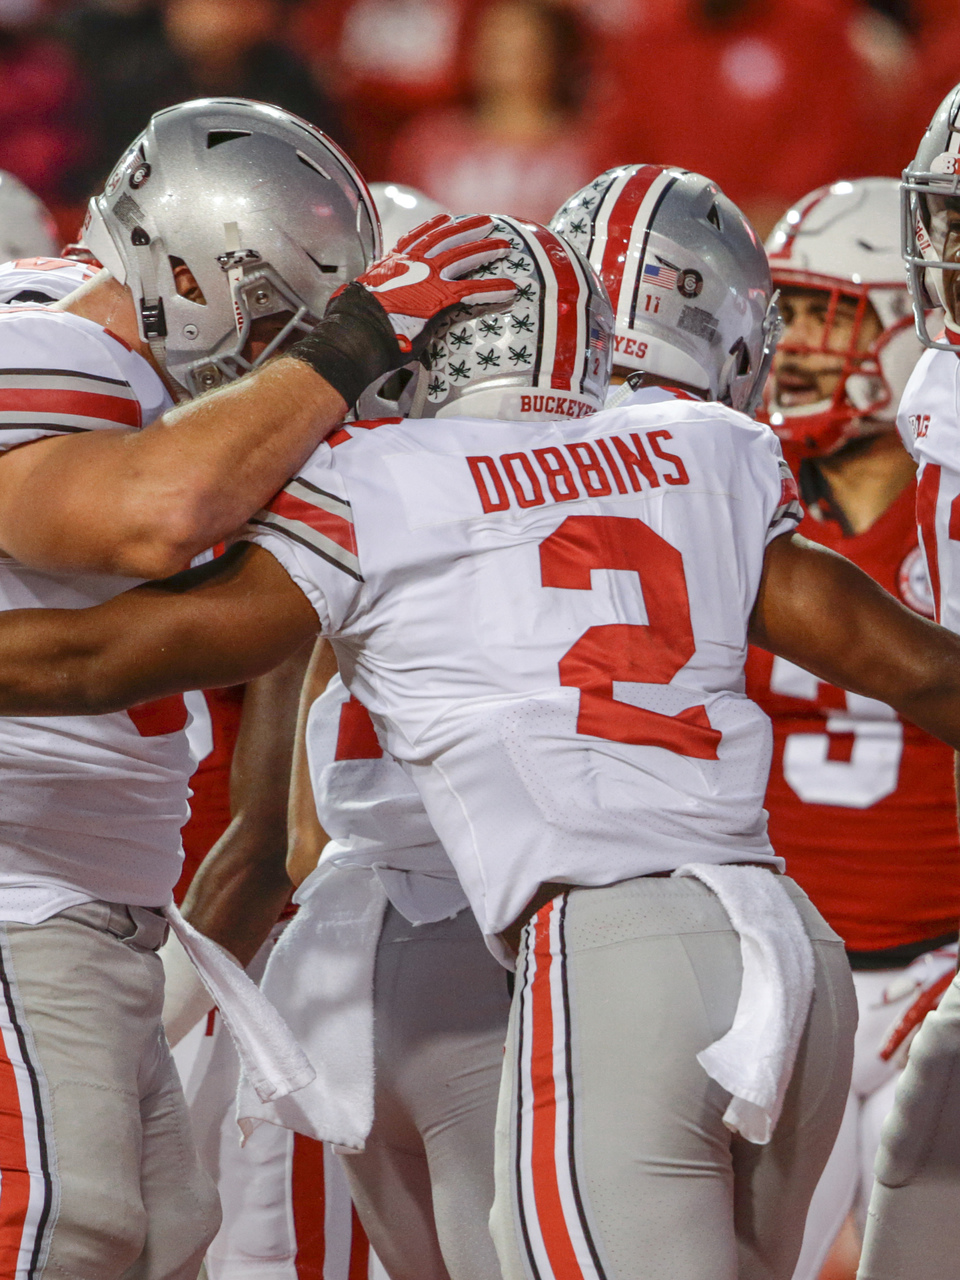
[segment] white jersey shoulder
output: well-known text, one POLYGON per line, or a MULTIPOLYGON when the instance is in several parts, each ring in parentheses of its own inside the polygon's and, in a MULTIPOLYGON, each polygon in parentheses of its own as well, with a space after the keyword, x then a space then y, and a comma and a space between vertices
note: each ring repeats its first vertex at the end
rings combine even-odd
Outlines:
POLYGON ((35 257, 14 260, 0 265, 0 304, 35 303, 43 304, 59 300, 67 296, 96 275, 99 269, 91 264, 61 258, 35 257))
POLYGON ((918 463, 917 486, 917 515, 920 540, 940 623, 960 633, 960 455, 960 356, 945 350, 928 350, 923 354, 905 388, 898 416, 898 428, 906 448, 918 463))
POLYGON ((84 318, 36 304, 0 307, 0 451, 47 436, 105 428, 138 428, 150 422, 172 404, 162 382, 146 360, 100 326, 84 318))
POLYGON ((724 407, 668 397, 652 405, 627 405, 580 421, 527 424, 463 419, 350 426, 315 453, 299 477, 254 522, 249 535, 272 552, 314 603, 324 630, 334 638, 351 691, 370 709, 389 750, 413 778, 485 932, 496 933, 513 919, 543 879, 599 884, 673 867, 686 860, 772 860, 762 805, 770 752, 769 722, 742 691, 747 628, 769 539, 794 528, 802 513, 773 432, 724 407))
POLYGON ((918 463, 926 461, 960 470, 960 354, 942 350, 927 350, 921 357, 907 382, 897 415, 897 425, 904 447, 918 463))

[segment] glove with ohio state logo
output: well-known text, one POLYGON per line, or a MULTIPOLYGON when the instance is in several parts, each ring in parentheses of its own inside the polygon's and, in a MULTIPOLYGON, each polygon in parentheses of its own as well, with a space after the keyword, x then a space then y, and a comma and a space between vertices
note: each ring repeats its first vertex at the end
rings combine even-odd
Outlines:
POLYGON ((398 240, 396 248, 332 296, 321 321, 312 332, 292 346, 287 354, 311 365, 351 406, 364 389, 377 379, 419 357, 435 331, 456 308, 511 302, 517 287, 504 277, 464 280, 458 277, 505 257, 511 249, 508 240, 490 236, 494 219, 482 214, 455 218, 441 213, 398 240))

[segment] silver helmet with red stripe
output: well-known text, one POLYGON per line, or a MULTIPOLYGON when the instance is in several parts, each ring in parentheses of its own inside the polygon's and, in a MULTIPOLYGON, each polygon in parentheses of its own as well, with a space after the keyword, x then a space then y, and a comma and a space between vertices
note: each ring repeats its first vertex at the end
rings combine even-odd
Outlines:
POLYGON ((318 321, 332 293, 364 270, 380 251, 380 225, 368 188, 346 155, 316 128, 284 110, 260 103, 226 98, 194 100, 156 113, 118 163, 100 195, 91 200, 83 237, 88 248, 133 295, 141 334, 161 367, 191 396, 238 377, 318 321), (191 276, 197 287, 183 288, 191 276))
POLYGON ((921 141, 914 160, 904 171, 901 187, 902 244, 918 337, 925 346, 956 351, 960 341, 960 88, 959 84, 946 97, 938 108, 921 141), (929 309, 943 306, 946 331, 941 339, 929 335, 926 320, 929 309))
POLYGON ((867 178, 824 186, 807 195, 784 214, 769 237, 767 247, 774 284, 779 289, 786 328, 778 347, 766 394, 766 415, 777 434, 802 456, 828 456, 853 438, 874 435, 894 428, 900 398, 922 350, 916 336, 899 245, 897 179, 867 178))
POLYGON ((444 327, 427 351, 409 412, 410 417, 476 417, 518 421, 584 417, 603 407, 610 376, 614 316, 605 289, 590 265, 573 246, 542 225, 497 215, 490 235, 510 240, 510 256, 492 266, 480 267, 466 277, 506 274, 519 288, 509 307, 478 314, 461 312, 444 327))
POLYGON ((574 244, 594 265, 610 295, 615 315, 614 368, 624 372, 641 371, 699 388, 710 397, 751 414, 759 401, 779 330, 768 264, 760 241, 747 219, 710 179, 676 167, 631 165, 610 169, 563 203, 549 226, 574 244))

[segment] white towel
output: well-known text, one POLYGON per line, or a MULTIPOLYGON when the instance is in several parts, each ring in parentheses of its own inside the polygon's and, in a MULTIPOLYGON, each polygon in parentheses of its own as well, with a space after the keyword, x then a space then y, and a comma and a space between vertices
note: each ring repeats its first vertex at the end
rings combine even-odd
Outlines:
POLYGON ((242 1080, 238 1096, 237 1120, 246 1135, 264 1121, 355 1151, 362 1151, 373 1121, 374 1097, 373 1026, 373 982, 377 947, 388 897, 374 869, 358 866, 340 866, 322 860, 294 896, 301 907, 273 951, 261 982, 262 993, 281 1011, 315 1070, 315 1079, 306 1087, 285 1097, 264 1101, 242 1080))
POLYGON ((219 945, 199 932, 183 919, 176 906, 172 903, 164 909, 164 914, 216 1005, 235 1045, 245 1075, 262 1101, 276 1100, 302 1089, 315 1078, 316 1073, 283 1019, 235 960, 219 945))
POLYGON ((717 895, 740 939, 743 972, 741 991, 732 1027, 727 1033, 696 1056, 708 1075, 733 1095, 723 1119, 726 1126, 757 1145, 769 1143, 781 1112, 814 991, 814 958, 811 944, 798 911, 776 873, 750 865, 715 865, 699 863, 682 866, 673 874, 698 878, 717 895))

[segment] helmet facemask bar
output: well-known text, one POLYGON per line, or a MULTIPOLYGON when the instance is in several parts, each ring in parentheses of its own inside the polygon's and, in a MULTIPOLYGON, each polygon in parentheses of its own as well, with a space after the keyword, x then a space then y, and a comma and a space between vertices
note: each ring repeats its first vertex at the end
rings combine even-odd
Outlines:
POLYGON ((939 250, 935 241, 939 236, 934 224, 938 217, 946 214, 948 201, 954 201, 953 211, 960 213, 960 173, 916 172, 905 170, 901 186, 901 222, 902 252, 906 266, 917 336, 925 347, 956 352, 958 344, 946 338, 933 338, 927 329, 926 312, 937 307, 944 307, 947 329, 960 334, 960 317, 954 316, 948 302, 948 292, 944 286, 943 273, 960 271, 960 259, 951 262, 942 256, 946 235, 942 237, 939 250), (933 201, 943 205, 938 209, 930 207, 933 201))
POLYGON ((236 379, 266 362, 297 334, 311 331, 321 318, 310 311, 308 305, 297 295, 267 261, 236 262, 237 255, 225 254, 221 264, 227 276, 236 320, 236 339, 230 348, 198 359, 185 365, 168 365, 169 372, 194 396, 236 379), (249 360, 243 353, 250 338, 254 321, 289 312, 290 317, 261 353, 249 360))

